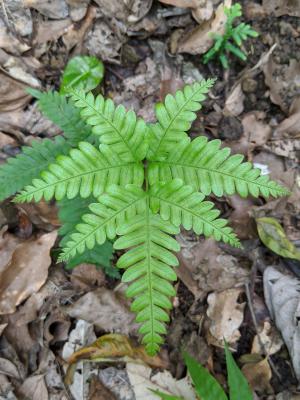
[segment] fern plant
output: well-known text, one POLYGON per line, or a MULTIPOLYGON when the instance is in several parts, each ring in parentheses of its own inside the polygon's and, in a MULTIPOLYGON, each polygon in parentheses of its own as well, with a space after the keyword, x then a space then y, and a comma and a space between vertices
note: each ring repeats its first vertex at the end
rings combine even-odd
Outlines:
MULTIPOLYGON (((178 233, 181 225, 186 229, 193 229, 196 234, 211 237, 237 247, 241 244, 225 219, 219 218, 220 212, 204 197, 212 193, 218 196, 237 192, 243 197, 249 195, 267 197, 271 195, 275 197, 287 194, 287 190, 264 176, 248 162, 243 162, 243 157, 238 155, 231 156, 228 148, 221 149, 219 140, 208 141, 203 136, 191 141, 187 134, 206 95, 215 82, 212 78, 188 86, 174 95, 168 94, 164 102, 156 105, 157 124, 147 124, 132 111, 127 112, 123 106, 115 106, 111 99, 105 100, 101 94, 94 98, 92 93, 71 89, 69 100, 60 102, 64 107, 75 107, 72 113, 77 121, 79 111, 81 120, 91 129, 84 128, 86 139, 82 141, 82 132, 75 125, 68 156, 65 152, 59 155, 56 146, 53 156, 43 149, 44 142, 38 144, 38 150, 47 156, 40 174, 39 160, 45 160, 41 155, 35 156, 36 146, 2 167, 0 175, 9 185, 6 195, 20 189, 20 185, 9 180, 23 172, 25 188, 15 197, 14 202, 38 201, 42 198, 70 202, 70 206, 78 196, 91 202, 72 234, 67 228, 68 240, 63 240, 63 249, 58 261, 67 261, 118 237, 114 244, 115 249, 128 249, 117 261, 118 268, 125 269, 122 280, 129 283, 127 295, 133 299, 132 310, 137 313, 137 321, 141 323, 140 330, 147 352, 152 356, 159 350, 169 317, 168 313, 172 305, 170 299, 176 293, 171 283, 177 279, 174 268, 179 264, 175 254, 180 247, 174 236, 178 233), (25 165, 23 157, 30 159, 30 166, 36 162, 38 176, 32 180, 32 171, 26 176, 27 170, 19 167, 25 165)), ((61 127, 68 126, 68 135, 72 134, 64 114, 50 112, 61 127)), ((43 94, 55 100, 57 95, 43 94)))
POLYGON ((224 11, 227 18, 225 26, 225 31, 224 35, 214 34, 214 44, 212 48, 204 55, 203 60, 204 64, 208 63, 213 58, 217 57, 225 69, 229 68, 229 63, 227 55, 229 53, 231 53, 245 62, 247 59, 247 55, 239 48, 242 46, 242 42, 248 39, 249 36, 254 38, 258 36, 258 34, 249 24, 241 23, 236 26, 233 26, 234 20, 242 15, 241 5, 239 3, 235 3, 232 7, 224 7, 224 11))

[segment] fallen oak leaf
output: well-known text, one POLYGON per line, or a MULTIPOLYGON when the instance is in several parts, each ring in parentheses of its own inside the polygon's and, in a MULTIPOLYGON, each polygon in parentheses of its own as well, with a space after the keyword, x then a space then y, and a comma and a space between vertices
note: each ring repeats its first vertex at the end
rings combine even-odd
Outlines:
POLYGON ((145 365, 149 365, 155 368, 166 368, 166 362, 158 356, 152 357, 148 356, 143 346, 135 346, 126 335, 114 334, 107 334, 98 338, 94 343, 79 350, 72 354, 72 356, 67 360, 69 365, 66 375, 65 383, 69 385, 72 383, 74 370, 74 365, 80 361, 107 362, 128 362, 145 365))

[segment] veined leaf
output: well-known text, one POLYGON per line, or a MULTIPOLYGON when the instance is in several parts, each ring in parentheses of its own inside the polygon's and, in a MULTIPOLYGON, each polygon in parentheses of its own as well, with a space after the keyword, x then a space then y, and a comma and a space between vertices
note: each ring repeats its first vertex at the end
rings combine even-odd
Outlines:
POLYGON ((46 139, 40 141, 36 140, 32 142, 31 146, 26 146, 22 147, 22 153, 18 154, 16 157, 8 159, 6 164, 0 166, 0 200, 7 198, 31 183, 31 181, 52 163, 55 162, 56 157, 59 155, 67 154, 71 148, 70 144, 65 141, 62 137, 58 136, 53 141, 46 139))
POLYGON ((69 242, 65 246, 59 258, 60 261, 65 261, 73 257, 77 254, 81 254, 87 249, 92 250, 96 244, 101 245, 108 239, 113 240, 116 235, 116 231, 117 227, 125 223, 127 218, 133 218, 136 214, 144 212, 145 206, 145 192, 141 189, 133 185, 128 185, 126 189, 115 185, 109 187, 106 193, 100 196, 97 203, 93 203, 88 206, 91 213, 83 215, 81 223, 77 225, 75 233, 71 234, 69 242))
POLYGON ((230 400, 253 400, 253 396, 248 383, 245 377, 237 365, 230 351, 229 351, 227 343, 225 343, 226 366, 227 366, 229 388, 230 400))
POLYGON ((117 154, 125 161, 138 161, 143 159, 147 151, 148 145, 146 138, 147 127, 145 123, 142 119, 137 119, 136 115, 133 110, 126 112, 124 106, 120 105, 116 107, 111 99, 106 100, 100 94, 95 98, 92 93, 85 94, 83 90, 70 90, 69 92, 74 100, 76 107, 81 108, 81 116, 87 123, 93 127, 92 132, 99 137, 101 142, 110 146, 111 150, 117 154))
POLYGON ((143 342, 149 355, 155 355, 163 341, 161 335, 166 333, 165 323, 169 320, 168 313, 164 310, 168 310, 172 307, 169 297, 175 295, 175 291, 173 287, 169 282, 177 279, 176 275, 171 267, 178 266, 178 260, 172 252, 179 251, 180 247, 177 241, 170 236, 179 232, 179 229, 169 222, 163 221, 159 215, 153 215, 147 206, 142 213, 140 213, 134 218, 127 219, 127 223, 120 225, 117 230, 118 235, 123 235, 114 244, 114 249, 122 249, 131 248, 118 259, 117 266, 126 270, 122 278, 122 282, 132 282, 126 292, 127 296, 135 299, 132 304, 131 310, 137 313, 136 321, 142 324, 139 331, 143 336, 143 342))
POLYGON ((227 220, 218 218, 220 211, 213 208, 213 202, 203 201, 204 195, 195 191, 191 186, 185 185, 180 179, 176 179, 164 185, 156 185, 151 188, 150 195, 151 208, 155 212, 159 212, 163 220, 170 220, 176 227, 182 224, 184 228, 188 230, 193 229, 196 234, 203 234, 207 237, 212 236, 217 240, 221 240, 236 247, 240 247, 239 241, 230 227, 226 226, 227 220))
POLYGON ((87 142, 80 142, 77 149, 72 149, 69 156, 61 156, 57 157, 56 163, 49 166, 48 170, 41 172, 41 179, 34 179, 31 185, 28 186, 17 196, 15 201, 22 202, 34 200, 38 201, 43 197, 48 200, 54 197, 59 201, 65 197, 71 199, 79 195, 84 198, 89 197, 92 193, 95 198, 103 193, 110 185, 115 184, 122 186, 130 184, 142 185, 144 176, 142 163, 131 163, 123 161, 106 145, 100 145, 100 151, 87 142))
POLYGON ((170 154, 170 149, 175 148, 178 143, 188 143, 189 139, 186 133, 190 128, 192 123, 196 118, 196 111, 201 110, 201 102, 205 99, 208 92, 215 82, 214 78, 197 82, 192 85, 186 85, 182 91, 180 90, 176 92, 175 96, 168 94, 165 99, 164 103, 158 103, 155 108, 158 123, 149 125, 150 131, 149 138, 150 136, 149 149, 147 157, 150 160, 158 160, 163 159, 166 155, 170 154))
POLYGON ((155 394, 162 400, 186 400, 181 397, 176 396, 167 394, 162 392, 158 390, 156 390, 148 389, 155 394))
POLYGON ((157 182, 167 182, 173 179, 179 178, 186 184, 191 186, 196 190, 200 190, 204 195, 208 195, 212 192, 217 196, 221 196, 225 193, 231 195, 237 192, 240 196, 245 197, 249 195, 256 197, 260 195, 267 197, 271 196, 276 197, 286 195, 290 192, 275 182, 270 180, 267 175, 262 176, 260 169, 254 168, 250 162, 243 162, 243 155, 237 155, 230 156, 230 149, 226 148, 220 149, 221 141, 217 140, 207 141, 206 137, 200 136, 189 143, 176 146, 176 151, 170 152, 166 160, 154 161, 149 165, 149 181, 152 186, 157 182))
POLYGON ((184 353, 184 357, 187 368, 192 380, 195 387, 196 393, 200 396, 201 400, 227 400, 227 397, 224 391, 218 382, 209 372, 187 353, 184 353))

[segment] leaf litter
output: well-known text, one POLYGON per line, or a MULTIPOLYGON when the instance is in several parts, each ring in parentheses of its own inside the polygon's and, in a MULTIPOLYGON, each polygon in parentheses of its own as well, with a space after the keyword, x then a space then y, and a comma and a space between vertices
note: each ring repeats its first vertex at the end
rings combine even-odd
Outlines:
POLYGON ((8 399, 27 398, 40 400, 85 399, 93 400, 158 398, 147 387, 192 399, 194 394, 186 374, 181 352, 182 345, 224 383, 226 378, 221 340, 225 336, 258 398, 272 400, 295 399, 299 369, 298 317, 299 299, 298 291, 300 230, 299 156, 299 59, 298 52, 300 31, 298 2, 243 2, 245 22, 250 22, 262 35, 247 48, 248 64, 231 60, 231 69, 224 74, 216 65, 203 66, 201 58, 213 42, 211 33, 223 33, 225 20, 222 4, 230 5, 231 1, 174 0, 150 1, 42 1, 4 1, 0 8, 0 163, 19 152, 21 145, 29 144, 33 138, 52 137, 62 132, 39 113, 34 99, 24 91, 27 86, 48 90, 58 88, 64 66, 75 55, 95 55, 105 63, 106 73, 99 90, 130 108, 140 109, 142 117, 153 122, 152 105, 187 82, 212 76, 218 77, 218 81, 193 126, 192 137, 203 133, 211 139, 226 136, 226 144, 234 152, 242 152, 261 169, 290 188, 291 196, 265 203, 263 198, 243 200, 229 196, 217 204, 223 215, 230 220, 244 243, 244 250, 236 250, 182 231, 178 237, 182 246, 179 256, 180 264, 167 343, 157 365, 128 363, 128 354, 114 358, 122 343, 107 348, 112 361, 79 362, 74 371, 73 385, 64 384, 69 357, 78 357, 86 348, 101 351, 95 344, 106 335, 122 335, 134 350, 138 328, 119 283, 90 264, 83 264, 72 271, 65 271, 62 265, 56 265, 58 217, 55 205, 45 203, 16 206, 6 201, 0 205, 0 313, 0 396, 8 399), (271 315, 266 315, 266 304, 271 315))

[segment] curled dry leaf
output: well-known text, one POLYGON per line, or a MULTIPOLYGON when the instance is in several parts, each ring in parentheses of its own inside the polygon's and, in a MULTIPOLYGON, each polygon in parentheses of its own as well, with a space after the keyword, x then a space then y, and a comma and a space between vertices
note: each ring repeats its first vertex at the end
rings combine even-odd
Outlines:
POLYGON ((213 13, 213 5, 212 0, 159 0, 160 2, 182 8, 188 8, 192 10, 192 14, 195 19, 198 23, 202 23, 204 21, 208 20, 212 17, 213 13))
POLYGON ((265 321, 262 328, 254 338, 252 345, 251 353, 256 354, 262 354, 266 356, 269 356, 276 353, 282 348, 283 342, 277 330, 271 325, 269 321, 265 321))
POLYGON ((209 332, 217 341, 220 345, 224 339, 229 343, 234 343, 239 339, 241 335, 239 331, 239 328, 243 321, 245 303, 239 303, 238 299, 243 290, 240 289, 230 289, 217 293, 216 292, 209 294, 207 300, 208 304, 207 315, 210 320, 209 332))
POLYGON ((244 103, 245 96, 242 90, 242 86, 241 83, 238 83, 231 92, 225 102, 224 115, 228 116, 232 115, 233 116, 237 116, 241 114, 243 112, 244 108, 244 103))
POLYGON ((55 242, 57 235, 57 231, 52 232, 38 237, 40 238, 17 243, 14 237, 8 234, 2 238, 0 246, 0 253, 3 257, 0 262, 0 314, 8 314, 13 313, 18 305, 33 293, 37 292, 46 281, 48 274, 48 269, 51 263, 50 251, 55 242), (5 245, 5 251, 2 250, 5 245))
POLYGON ((178 276, 193 294, 198 299, 204 299, 207 294, 212 291, 222 291, 237 286, 242 286, 248 280, 249 274, 248 270, 240 266, 238 260, 234 257, 222 251, 218 245, 214 240, 208 239, 202 242, 192 242, 188 240, 181 234, 177 238, 180 242, 182 251, 177 255, 181 266, 176 271, 178 276))
POLYGON ((21 42, 14 36, 12 34, 5 25, 4 21, 3 21, 0 16, 0 48, 12 54, 19 55, 26 51, 30 49, 30 47, 26 44, 22 42, 21 42))
POLYGON ((299 350, 300 346, 300 283, 298 279, 293 276, 284 275, 273 267, 271 266, 264 271, 263 282, 264 280, 264 290, 265 300, 269 310, 270 314, 281 334, 290 354, 296 376, 300 381, 300 354, 299 350))
POLYGON ((196 396, 189 377, 186 377, 180 380, 176 381, 168 371, 164 371, 153 375, 151 368, 145 366, 127 363, 126 370, 135 395, 135 399, 156 400, 158 397, 150 390, 163 392, 171 396, 178 396, 183 399, 196 400, 196 396))
POLYGON ((242 367, 242 371, 250 385, 252 389, 260 393, 272 393, 273 390, 270 384, 270 380, 272 377, 272 372, 267 358, 265 358, 258 362, 248 363, 242 367))
POLYGON ((71 317, 84 320, 93 324, 98 328, 110 332, 116 332, 124 334, 135 333, 137 329, 137 324, 133 323, 134 319, 134 314, 130 312, 125 303, 125 300, 120 296, 105 288, 100 288, 84 295, 72 305, 66 308, 66 311, 71 317))
MULTIPOLYGON (((138 364, 150 365, 154 368, 159 368, 166 367, 166 363, 157 356, 151 357, 147 355, 143 346, 136 347, 126 336, 117 334, 108 334, 102 336, 88 346, 82 348, 71 355, 68 360, 69 365, 78 363, 80 361, 85 361, 104 362, 108 361, 123 362, 132 362, 138 364)), ((68 380, 72 377, 68 374, 68 380)))
POLYGON ((227 17, 224 12, 224 7, 231 7, 231 0, 225 0, 224 3, 220 4, 217 9, 214 16, 210 20, 203 23, 187 34, 183 38, 179 45, 178 50, 179 53, 199 54, 203 54, 212 46, 214 42, 213 38, 213 34, 224 34, 227 17))

